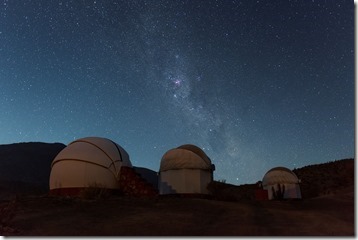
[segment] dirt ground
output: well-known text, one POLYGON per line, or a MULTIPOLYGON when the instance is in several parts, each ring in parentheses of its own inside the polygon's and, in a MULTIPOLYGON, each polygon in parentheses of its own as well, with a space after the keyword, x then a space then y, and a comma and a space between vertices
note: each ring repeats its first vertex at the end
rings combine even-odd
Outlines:
POLYGON ((320 197, 312 199, 289 201, 262 201, 228 202, 203 199, 175 198, 165 198, 161 197, 144 199, 127 197, 115 197, 98 200, 88 200, 68 198, 42 197, 28 197, 19 199, 17 203, 16 214, 9 226, 16 231, 4 235, 31 236, 355 236, 354 192, 349 192, 344 194, 320 197))

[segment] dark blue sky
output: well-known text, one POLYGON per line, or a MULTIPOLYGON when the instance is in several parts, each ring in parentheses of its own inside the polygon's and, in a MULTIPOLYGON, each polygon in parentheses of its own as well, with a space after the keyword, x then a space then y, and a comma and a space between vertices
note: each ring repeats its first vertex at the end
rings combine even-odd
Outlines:
POLYGON ((0 144, 35 141, 69 143, 75 139, 90 136, 106 137, 123 146, 128 152, 134 165, 158 170, 162 155, 168 150, 183 144, 192 143, 202 148, 217 167, 213 178, 235 184, 253 183, 261 179, 268 169, 278 166, 295 168, 354 156, 354 1, 290 0, 198 1, 147 1, 11 1, 3 0, 0 5, 0 144))

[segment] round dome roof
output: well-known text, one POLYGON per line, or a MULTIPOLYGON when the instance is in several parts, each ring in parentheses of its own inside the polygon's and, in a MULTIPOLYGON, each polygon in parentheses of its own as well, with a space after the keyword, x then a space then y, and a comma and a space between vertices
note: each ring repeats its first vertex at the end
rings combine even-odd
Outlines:
POLYGON ((201 149, 193 145, 183 145, 178 148, 172 149, 166 152, 162 157, 160 167, 160 171, 164 171, 178 169, 196 169, 211 170, 211 162, 204 152, 201 149), (197 154, 198 148, 202 153, 197 154), (187 149, 194 149, 192 151, 187 149))
POLYGON ((190 151, 196 154, 202 158, 205 162, 207 162, 208 165, 211 165, 211 163, 210 159, 205 153, 202 149, 194 145, 190 144, 185 144, 180 146, 179 145, 178 149, 185 149, 190 151))
POLYGON ((86 137, 73 141, 56 156, 52 163, 52 167, 58 162, 66 160, 84 161, 108 168, 109 169, 113 167, 116 168, 117 162, 121 162, 121 165, 124 166, 132 167, 129 157, 128 153, 120 146, 114 142, 106 138, 96 137, 86 137))
POLYGON ((291 183, 295 183, 295 184, 299 182, 298 178, 295 173, 288 169, 289 168, 281 167, 277 167, 270 169, 264 176, 262 182, 263 186, 272 185, 280 183, 286 183, 290 184, 291 183))
POLYGON ((106 138, 94 137, 86 137, 73 141, 58 154, 53 161, 51 167, 50 180, 49 178, 50 191, 54 191, 56 189, 67 189, 86 188, 92 186, 99 186, 110 189, 119 189, 119 176, 122 166, 132 167, 128 154, 124 149, 114 142, 106 138))

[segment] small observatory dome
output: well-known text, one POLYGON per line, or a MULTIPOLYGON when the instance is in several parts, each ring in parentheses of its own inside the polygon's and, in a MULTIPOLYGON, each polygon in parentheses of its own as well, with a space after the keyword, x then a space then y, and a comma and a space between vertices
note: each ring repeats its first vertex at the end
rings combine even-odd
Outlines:
POLYGON ((268 171, 264 176, 262 182, 263 189, 267 190, 268 192, 268 198, 270 199, 274 199, 274 191, 283 190, 284 192, 284 197, 285 199, 296 198, 301 198, 301 193, 299 185, 299 180, 295 173, 288 169, 289 168, 281 167, 275 167, 268 171))
POLYGON ((281 167, 275 167, 268 171, 264 176, 262 182, 263 186, 266 185, 271 185, 281 183, 279 184, 288 183, 292 183, 294 184, 299 182, 299 180, 295 173, 288 169, 289 168, 281 167))

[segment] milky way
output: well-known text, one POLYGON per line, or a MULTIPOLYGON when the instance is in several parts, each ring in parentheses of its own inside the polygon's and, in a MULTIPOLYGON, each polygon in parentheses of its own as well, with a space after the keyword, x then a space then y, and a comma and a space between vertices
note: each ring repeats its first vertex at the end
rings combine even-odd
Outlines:
POLYGON ((8 1, 4 0, 0 5, 0 110, 1 144, 34 141, 68 143, 78 138, 92 136, 107 137, 124 147, 128 152, 134 165, 158 170, 161 157, 170 149, 188 143, 202 147, 216 166, 215 179, 237 184, 257 182, 272 167, 281 166, 295 168, 354 156, 354 4, 350 1, 189 1, 8 1))

